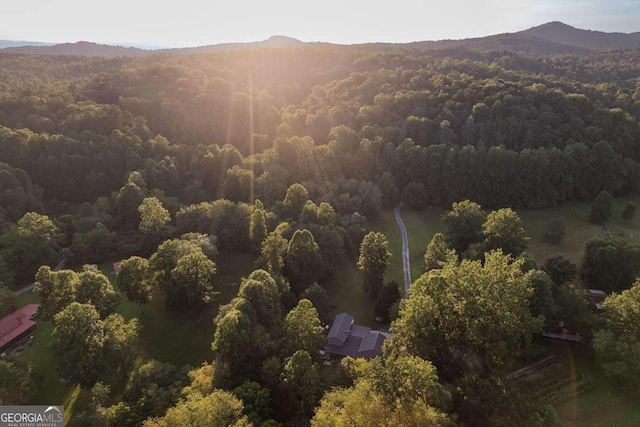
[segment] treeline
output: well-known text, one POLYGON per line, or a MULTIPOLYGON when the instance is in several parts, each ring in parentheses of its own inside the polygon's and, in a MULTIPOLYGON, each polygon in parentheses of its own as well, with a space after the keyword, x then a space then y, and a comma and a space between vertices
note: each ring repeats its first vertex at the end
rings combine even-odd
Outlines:
MULTIPOLYGON (((640 103, 637 51, 600 53, 594 56, 529 57, 502 51, 481 53, 458 49, 429 52, 386 48, 331 47, 254 50, 204 55, 112 59, 39 57, 0 55, 5 82, 0 93, 0 161, 26 172, 36 186, 44 190, 41 201, 90 202, 119 189, 132 171, 140 171, 148 185, 187 204, 224 196, 222 187, 230 168, 266 188, 278 181, 279 195, 294 181, 334 181, 334 177, 365 180, 379 186, 384 171, 390 171, 400 192, 414 181, 427 187, 427 204, 445 204, 468 197, 491 206, 509 205, 533 207, 553 205, 567 200, 592 198, 601 189, 617 194, 634 192, 637 173, 640 103), (514 170, 519 172, 518 185, 510 186, 514 170), (547 181, 548 171, 562 176, 547 181), (594 189, 590 178, 603 184, 594 189)), ((266 202, 276 197, 258 194, 266 202)))
MULTIPOLYGON (((207 204, 252 204, 256 198, 277 214, 291 184, 302 183, 316 205, 324 201, 356 229, 370 216, 381 206, 392 206, 401 201, 411 209, 431 205, 447 206, 456 200, 471 199, 489 207, 546 207, 572 200, 590 200, 602 190, 614 195, 637 193, 639 180, 640 98, 638 52, 633 50, 546 57, 525 56, 503 51, 481 52, 455 48, 429 52, 392 46, 308 46, 291 48, 234 51, 211 54, 112 59, 15 55, 0 55, 0 224, 3 232, 14 226, 27 211, 50 215, 63 235, 59 248, 75 247, 71 253, 97 254, 89 247, 103 241, 122 257, 136 252, 138 208, 145 197, 156 197, 170 213, 173 225, 185 232, 184 222, 193 221, 193 212, 208 210, 207 204)), ((204 226, 200 219, 196 229, 217 236, 220 247, 248 248, 248 238, 229 237, 237 226, 204 226)), ((345 249, 355 255, 362 234, 359 230, 346 240, 345 249)), ((229 214, 245 230, 249 210, 238 205, 241 215, 229 214)), ((5 245, 3 263, 14 268, 13 258, 5 245)), ((36 271, 17 271, 22 280, 36 271)), ((142 251, 149 254, 155 242, 142 251)))

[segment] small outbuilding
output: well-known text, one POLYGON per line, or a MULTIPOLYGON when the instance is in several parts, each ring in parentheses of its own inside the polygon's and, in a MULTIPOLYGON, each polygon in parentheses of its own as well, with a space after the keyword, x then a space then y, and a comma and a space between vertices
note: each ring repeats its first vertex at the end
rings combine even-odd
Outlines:
POLYGON ((600 313, 602 309, 601 304, 607 297, 607 293, 601 290, 593 289, 587 289, 587 293, 589 301, 592 305, 593 312, 600 313))
POLYGON ((121 261, 117 262, 115 262, 112 264, 113 270, 112 274, 115 275, 117 274, 119 270, 121 265, 121 261))

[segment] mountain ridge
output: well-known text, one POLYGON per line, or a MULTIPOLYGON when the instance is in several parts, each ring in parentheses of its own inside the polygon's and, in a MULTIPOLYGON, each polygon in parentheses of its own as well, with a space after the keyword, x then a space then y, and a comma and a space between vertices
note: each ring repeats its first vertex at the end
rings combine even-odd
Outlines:
POLYGON ((553 21, 515 33, 527 36, 539 38, 558 43, 565 44, 581 48, 598 50, 599 49, 615 49, 640 48, 640 32, 629 33, 613 32, 604 32, 600 31, 579 29, 558 21, 553 21))
MULTIPOLYGON (((357 46, 404 46, 421 50, 445 49, 459 47, 481 50, 504 50, 522 53, 543 55, 558 54, 577 54, 592 50, 615 49, 640 49, 640 32, 629 33, 607 32, 579 29, 558 21, 552 21, 547 23, 517 32, 499 34, 482 37, 453 40, 420 41, 407 43, 364 43, 357 46)), ((229 50, 261 48, 279 48, 295 46, 322 45, 333 45, 332 43, 314 42, 304 42, 288 36, 275 35, 263 41, 224 43, 192 47, 155 49, 148 49, 101 44, 85 41, 52 45, 42 42, 24 42, 0 41, 0 52, 24 54, 72 55, 112 57, 125 56, 145 56, 163 53, 205 53, 229 50), (19 43, 32 43, 36 45, 18 46, 19 43)))

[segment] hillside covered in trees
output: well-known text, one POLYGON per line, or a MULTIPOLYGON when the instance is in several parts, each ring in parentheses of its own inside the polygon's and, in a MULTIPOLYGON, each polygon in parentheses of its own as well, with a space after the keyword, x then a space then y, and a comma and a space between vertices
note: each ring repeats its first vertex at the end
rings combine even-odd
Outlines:
MULTIPOLYGON (((578 269, 560 257, 538 271, 526 258, 527 241, 514 208, 542 208, 602 197, 636 195, 640 189, 640 49, 624 49, 541 55, 486 44, 482 47, 457 45, 434 49, 418 45, 311 45, 261 46, 204 53, 166 52, 143 56, 95 57, 0 53, 0 271, 3 311, 10 312, 10 292, 35 281, 42 322, 52 322, 51 351, 60 376, 82 388, 88 403, 69 425, 115 425, 176 426, 197 418, 204 425, 348 425, 353 418, 365 425, 546 425, 550 408, 532 403, 511 388, 504 375, 535 353, 531 337, 568 319, 598 350, 622 336, 630 347, 615 350, 636 372, 637 328, 624 323, 637 318, 638 262, 620 266, 615 259, 634 259, 639 247, 620 238, 590 243, 581 273, 588 282, 608 281, 607 289, 621 292, 603 305, 611 308, 599 324, 572 283, 578 269), (391 322, 393 337, 380 359, 348 359, 327 368, 318 353, 331 304, 325 286, 347 264, 359 265, 377 315, 391 322), (448 228, 428 245, 424 273, 414 284, 410 298, 400 303, 397 283, 383 283, 388 259, 386 236, 372 232, 371 220, 399 203, 414 211, 433 205, 450 209, 444 221, 448 228), (144 359, 138 351, 145 306, 160 296, 169 310, 216 327, 210 342, 214 357, 197 368, 144 359), (213 312, 223 284, 215 282, 220 254, 248 255, 256 268, 239 282, 236 294, 213 312), (114 286, 94 265, 123 260, 114 284, 140 311, 139 318, 123 318, 114 286), (67 269, 52 270, 63 259, 67 269)), ((0 386, 0 402, 28 403, 32 397, 30 367, 16 359, 0 360, 0 371, 23 374, 22 383, 0 386)), ((611 374, 626 377, 619 367, 611 366, 611 374)))

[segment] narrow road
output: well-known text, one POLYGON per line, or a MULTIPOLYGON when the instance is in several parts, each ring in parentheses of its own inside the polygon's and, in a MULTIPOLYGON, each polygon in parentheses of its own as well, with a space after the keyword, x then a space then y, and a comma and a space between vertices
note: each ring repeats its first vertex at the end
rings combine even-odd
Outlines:
MULTIPOLYGON (((21 289, 14 291, 15 295, 20 295, 27 292, 32 290, 34 288, 35 284, 36 283, 33 283, 21 289)), ((59 271, 62 267, 63 269, 66 260, 64 258, 54 269, 54 271, 59 271)))
POLYGON ((407 233, 405 226, 400 215, 401 203, 394 210, 396 220, 401 232, 402 238, 402 257, 404 277, 405 298, 408 298, 408 294, 411 283, 410 256, 407 233))

